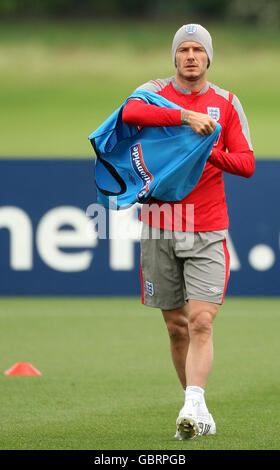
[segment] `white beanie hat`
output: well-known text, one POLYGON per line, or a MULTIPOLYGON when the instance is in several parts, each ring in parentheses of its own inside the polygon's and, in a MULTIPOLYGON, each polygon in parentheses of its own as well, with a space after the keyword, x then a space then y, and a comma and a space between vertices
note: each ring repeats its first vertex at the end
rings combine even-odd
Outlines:
POLYGON ((213 58, 213 54, 212 39, 210 33, 202 26, 198 24, 188 24, 182 26, 175 34, 172 45, 172 57, 174 65, 176 66, 176 52, 181 43, 188 41, 193 42, 197 42, 203 46, 208 56, 209 62, 210 64, 213 58))

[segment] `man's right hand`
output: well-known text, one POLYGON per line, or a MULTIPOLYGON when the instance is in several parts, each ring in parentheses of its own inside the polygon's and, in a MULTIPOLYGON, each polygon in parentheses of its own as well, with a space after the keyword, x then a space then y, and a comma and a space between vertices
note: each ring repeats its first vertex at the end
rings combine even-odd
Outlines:
POLYGON ((203 113, 196 112, 187 110, 181 110, 181 125, 189 125, 193 130, 195 132, 202 136, 210 134, 215 130, 216 124, 215 120, 208 115, 203 113))

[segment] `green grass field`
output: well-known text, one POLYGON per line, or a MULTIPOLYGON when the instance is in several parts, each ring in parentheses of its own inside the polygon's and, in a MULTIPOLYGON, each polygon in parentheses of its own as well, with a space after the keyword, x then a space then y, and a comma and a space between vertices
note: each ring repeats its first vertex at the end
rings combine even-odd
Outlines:
MULTIPOLYGON (((96 22, 74 23, 27 23, 14 23, 2 23, 0 29, 0 55, 1 157, 92 157, 93 153, 88 141, 88 136, 136 87, 152 78, 167 77, 175 73, 171 58, 171 45, 174 33, 181 24, 96 22)), ((280 106, 280 95, 277 91, 280 71, 280 36, 278 30, 209 24, 214 46, 214 60, 209 72, 209 80, 237 94, 242 103, 249 121, 256 157, 279 157, 278 134, 278 110, 280 106)))
POLYGON ((168 335, 159 311, 142 306, 139 298, 74 298, 23 298, 11 299, 1 298, 0 303, 1 335, 0 349, 1 393, 0 450, 25 449, 148 450, 229 450, 245 450, 280 449, 279 403, 279 336, 280 320, 278 299, 241 299, 227 298, 215 322, 215 360, 206 390, 207 403, 217 423, 217 435, 181 442, 173 439, 177 414, 182 405, 183 395, 170 358, 168 335), (30 362, 43 373, 41 377, 4 376, 4 371, 15 363, 22 361, 30 362))

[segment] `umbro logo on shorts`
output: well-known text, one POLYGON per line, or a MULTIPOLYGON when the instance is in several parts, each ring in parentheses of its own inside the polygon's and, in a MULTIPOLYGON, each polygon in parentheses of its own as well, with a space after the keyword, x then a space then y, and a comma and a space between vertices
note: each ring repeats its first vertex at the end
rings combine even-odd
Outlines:
POLYGON ((146 280, 145 283, 146 288, 147 292, 150 296, 153 296, 154 294, 154 286, 153 282, 151 282, 146 280))
POLYGON ((218 294, 222 293, 222 290, 220 288, 216 287, 213 287, 209 288, 209 291, 214 292, 212 293, 218 294))

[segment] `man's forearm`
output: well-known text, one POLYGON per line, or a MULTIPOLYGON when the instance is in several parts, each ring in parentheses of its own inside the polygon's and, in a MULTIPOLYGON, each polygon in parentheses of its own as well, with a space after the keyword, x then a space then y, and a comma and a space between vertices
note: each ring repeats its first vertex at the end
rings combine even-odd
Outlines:
POLYGON ((123 110, 122 117, 123 121, 127 124, 140 126, 143 127, 178 126, 183 125, 188 125, 197 133, 201 135, 206 135, 211 133, 215 130, 216 124, 212 118, 206 114, 196 112, 188 110, 183 110, 172 108, 161 107, 145 103, 145 101, 133 99, 128 101, 123 110))
POLYGON ((255 168, 255 161, 253 151, 249 150, 241 152, 227 152, 219 150, 214 147, 208 161, 216 167, 223 171, 236 175, 241 176, 248 178, 252 176, 254 172, 255 168))
POLYGON ((184 125, 188 125, 189 123, 188 121, 190 113, 188 110, 182 110, 181 113, 181 124, 184 125))
POLYGON ((161 107, 154 105, 148 104, 141 100, 134 100, 129 100, 123 110, 122 117, 123 121, 127 124, 140 126, 143 127, 153 127, 176 126, 181 126, 181 111, 180 109, 161 107))

